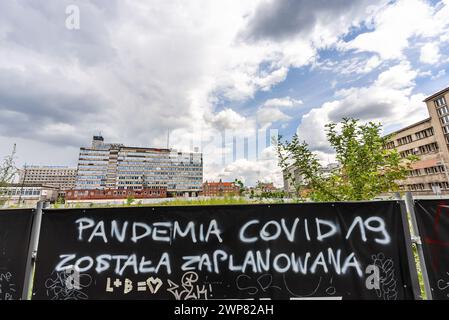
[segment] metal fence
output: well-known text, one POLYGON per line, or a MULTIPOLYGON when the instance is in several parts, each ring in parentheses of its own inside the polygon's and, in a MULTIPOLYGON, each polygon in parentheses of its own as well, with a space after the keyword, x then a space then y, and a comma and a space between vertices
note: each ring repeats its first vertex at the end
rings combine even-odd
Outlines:
MULTIPOLYGON (((423 295, 419 287, 417 272, 418 268, 422 275, 422 280, 424 288, 425 298, 429 300, 434 299, 449 299, 449 277, 447 281, 444 277, 445 273, 449 276, 448 263, 449 252, 444 251, 448 247, 449 241, 447 243, 442 237, 435 239, 428 236, 426 229, 431 233, 435 231, 435 227, 431 228, 425 226, 423 215, 431 219, 437 219, 438 224, 438 228, 448 228, 445 233, 449 234, 449 209, 447 215, 444 209, 449 207, 449 197, 445 199, 440 197, 414 199, 411 193, 407 193, 402 198, 398 193, 393 196, 398 206, 401 218, 400 220, 400 228, 394 231, 397 243, 391 248, 383 250, 390 250, 391 260, 400 269, 401 275, 400 279, 406 279, 402 286, 409 287, 410 291, 404 291, 403 293, 398 289, 391 290, 391 288, 378 289, 374 285, 374 291, 369 291, 359 296, 353 296, 353 298, 369 299, 374 298, 403 298, 422 299, 423 295), (435 258, 436 252, 432 246, 438 245, 439 255, 438 268, 435 267, 435 258), (416 249, 417 260, 415 259, 414 254, 413 245, 416 249), (417 200, 421 204, 417 208, 417 200), (401 249, 401 243, 406 245, 401 249), (411 292, 412 296, 409 296, 407 292, 411 292), (397 260, 392 256, 397 255, 397 260)), ((313 203, 297 204, 287 204, 275 205, 271 204, 257 205, 223 206, 203 207, 162 207, 158 208, 144 207, 139 208, 77 209, 66 209, 56 210, 60 219, 71 216, 82 217, 86 210, 90 210, 88 214, 95 214, 109 219, 115 215, 120 216, 143 217, 146 219, 154 219, 160 212, 162 217, 169 219, 173 215, 182 220, 183 219, 188 223, 196 223, 203 222, 206 227, 208 217, 212 217, 226 226, 225 230, 230 230, 234 228, 239 228, 255 221, 270 223, 275 226, 279 226, 281 232, 286 231, 286 235, 288 236, 289 227, 281 224, 276 224, 273 219, 277 217, 285 223, 286 220, 298 217, 310 217, 309 223, 315 219, 321 220, 323 217, 329 217, 328 221, 350 219, 343 224, 346 228, 350 225, 350 230, 345 229, 348 234, 355 234, 354 230, 359 225, 355 222, 357 217, 361 217, 360 228, 360 235, 363 239, 363 232, 378 231, 382 222, 375 219, 381 217, 384 213, 380 212, 385 209, 378 209, 377 213, 368 208, 379 206, 382 208, 379 203, 391 203, 387 201, 371 201, 369 202, 357 202, 326 204, 313 203), (364 211, 371 211, 374 213, 371 215, 363 218, 364 211), (332 218, 336 211, 339 214, 344 211, 347 213, 338 216, 338 218, 332 218), (187 220, 194 216, 199 221, 187 220), (283 211, 285 216, 279 215, 283 211), (317 212, 323 215, 316 215, 317 212), (150 209, 151 214, 147 214, 150 209)), ((55 253, 44 252, 50 250, 48 244, 57 238, 49 238, 54 230, 62 227, 65 224, 51 226, 50 231, 45 229, 50 225, 42 225, 42 220, 43 212, 47 212, 46 208, 48 204, 44 202, 39 202, 36 208, 33 212, 32 227, 29 235, 29 239, 25 237, 22 241, 27 242, 27 250, 26 257, 20 261, 26 261, 24 266, 25 272, 22 280, 24 284, 17 287, 22 288, 21 299, 26 300, 30 298, 29 294, 32 290, 39 295, 42 293, 42 283, 46 282, 38 274, 37 279, 33 277, 36 265, 36 258, 42 257, 41 262, 55 253), (38 245, 41 240, 41 246, 38 250, 38 245), (41 281, 40 284, 35 281, 41 281)), ((366 251, 369 253, 365 258, 373 257, 376 262, 372 265, 384 266, 386 262, 382 262, 384 251, 381 256, 376 256, 380 251, 378 245, 384 240, 378 239, 369 243, 370 239, 366 240, 369 245, 367 250, 360 250, 360 252, 366 251)), ((263 287, 258 289, 258 294, 251 295, 251 289, 247 289, 243 292, 234 292, 232 297, 243 298, 250 296, 257 298, 265 298, 259 294, 269 289, 263 287)), ((272 242, 268 247, 264 244, 259 248, 261 253, 267 248, 288 247, 292 244, 287 241, 276 240, 276 242, 272 242), (273 247, 273 243, 277 244, 273 247)), ((325 276, 320 278, 320 284, 322 279, 331 280, 325 290, 338 290, 338 285, 342 285, 336 277, 331 277, 328 279, 325 276)), ((286 272, 282 277, 270 275, 270 281, 278 281, 275 279, 283 279, 283 282, 291 283, 295 278, 286 272)), ((343 238, 334 238, 334 243, 342 243, 348 241, 351 248, 356 248, 359 244, 355 241, 351 242, 351 238, 343 238)), ((233 247, 237 251, 247 243, 243 242, 233 241, 226 244, 226 248, 233 247)), ((313 286, 314 274, 306 275, 302 275, 306 287, 313 286)), ((182 294, 175 295, 173 287, 166 290, 171 294, 161 295, 161 300, 170 297, 182 298, 182 294)), ((174 278, 166 279, 168 284, 178 283, 179 286, 183 285, 183 277, 187 273, 184 273, 179 276, 178 282, 174 278)), ((284 292, 272 293, 274 298, 286 298, 284 293, 293 291, 288 286, 284 292)), ((0 281, 5 281, 5 271, 0 258, 0 281)), ((214 292, 220 298, 226 297, 226 290, 232 289, 219 289, 214 292)), ((193 246, 191 245, 186 247, 186 241, 180 243, 179 252, 187 250, 193 246)), ((135 243, 130 243, 127 248, 136 248, 137 251, 147 247, 140 247, 135 243)), ((109 285, 108 290, 114 289, 109 282, 115 279, 110 278, 106 278, 102 280, 109 285)), ((312 245, 309 241, 307 251, 312 247, 312 255, 315 249, 313 246, 320 246, 320 238, 317 244, 312 245)), ((148 283, 148 290, 154 290, 156 282, 151 283, 156 277, 148 283)), ((89 251, 93 244, 87 244, 82 249, 85 251, 89 251)), ((245 281, 252 277, 245 278, 245 272, 241 272, 244 278, 236 278, 245 281)), ((91 296, 94 299, 99 296, 94 294, 97 292, 93 289, 91 296)), ((201 247, 206 253, 209 247, 205 244, 201 247)), ((328 223, 328 228, 342 228, 342 226, 333 226, 328 223)), ((164 245, 152 247, 152 250, 159 250, 164 245)), ((220 274, 219 278, 225 279, 229 274, 220 274)), ((61 239, 60 246, 63 247, 66 240, 61 239)), ((321 294, 320 298, 332 298, 332 297, 321 294)), ((52 245, 52 249, 58 248, 58 244, 56 240, 56 244, 52 245)), ((129 294, 128 297, 138 298, 138 291, 135 296, 129 294)), ((170 243, 171 248, 176 248, 176 244, 170 243)), ((204 289, 212 296, 211 289, 204 289)), ((196 277, 201 277, 201 272, 195 274, 196 277)), ((209 297, 198 295, 198 299, 209 297)), ((392 222, 391 226, 399 224, 397 222, 392 222)), ((61 236, 61 233, 56 233, 55 237, 61 236)), ((121 249, 123 244, 119 245, 117 250, 121 249)), ((300 298, 300 295, 291 297, 292 298, 300 298)), ((269 233, 266 228, 265 237, 269 233)), ((277 287, 272 282, 270 286, 277 287)), ((0 238, 2 237, 0 224, 0 238)), ((241 283, 236 286, 242 288, 241 283)), ((122 295, 114 298, 126 297, 122 295)), ((355 288, 354 292, 361 291, 355 288)), ((196 239, 194 245, 200 240, 196 239)), ((346 252, 344 247, 341 252, 346 252)), ((364 265, 369 266, 368 261, 364 265)), ((365 275, 363 275, 363 281, 365 281, 365 275)), ((117 279, 117 283, 125 279, 119 280, 117 279)), ((232 278, 233 283, 236 280, 232 278)), ((279 290, 271 288, 270 290, 279 290)), ((342 272, 339 268, 338 272, 342 272)), ((46 268, 41 267, 41 270, 46 268)))

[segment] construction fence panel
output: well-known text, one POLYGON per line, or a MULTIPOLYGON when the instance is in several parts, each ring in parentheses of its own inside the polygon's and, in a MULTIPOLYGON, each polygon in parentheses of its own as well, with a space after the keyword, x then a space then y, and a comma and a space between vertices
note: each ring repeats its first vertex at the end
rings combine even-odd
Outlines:
POLYGON ((13 210, 0 210, 0 300, 20 300, 22 297, 22 291, 24 287, 29 246, 35 209, 15 209, 13 210))
POLYGON ((367 299, 398 300, 419 298, 416 269, 413 257, 404 203, 400 200, 363 202, 217 206, 96 208, 88 209, 50 209, 43 212, 33 291, 33 299, 245 299, 367 299))

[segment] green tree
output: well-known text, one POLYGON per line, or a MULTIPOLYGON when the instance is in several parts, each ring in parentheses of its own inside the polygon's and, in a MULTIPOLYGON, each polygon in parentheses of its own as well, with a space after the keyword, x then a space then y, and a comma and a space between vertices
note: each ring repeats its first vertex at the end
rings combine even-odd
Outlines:
POLYGON ((16 145, 14 144, 11 154, 6 156, 0 164, 0 205, 3 205, 7 200, 6 195, 6 191, 5 187, 7 187, 10 183, 14 182, 17 173, 17 169, 15 163, 16 149, 16 145))
MULTIPOLYGON (((280 166, 285 173, 290 164, 297 168, 305 183, 304 189, 309 190, 309 197, 314 201, 335 201, 370 200, 383 193, 399 191, 397 181, 404 179, 407 175, 412 163, 418 159, 414 155, 403 159, 395 149, 386 149, 385 146, 390 136, 381 136, 382 125, 371 122, 362 125, 355 119, 344 118, 340 124, 332 123, 326 125, 326 137, 336 156, 339 166, 331 172, 324 173, 318 158, 310 149, 306 142, 301 142, 296 134, 290 142, 278 139, 277 150, 280 166)), ((292 179, 288 173, 286 179, 292 179)))
POLYGON ((244 195, 245 189, 244 183, 239 179, 235 179, 234 184, 239 187, 239 193, 240 195, 244 195))
POLYGON ((135 197, 131 195, 129 195, 126 200, 126 204, 127 206, 131 206, 133 205, 135 201, 135 197))
POLYGON ((64 205, 65 203, 65 197, 63 195, 59 194, 55 202, 55 207, 57 206, 59 207, 64 205))

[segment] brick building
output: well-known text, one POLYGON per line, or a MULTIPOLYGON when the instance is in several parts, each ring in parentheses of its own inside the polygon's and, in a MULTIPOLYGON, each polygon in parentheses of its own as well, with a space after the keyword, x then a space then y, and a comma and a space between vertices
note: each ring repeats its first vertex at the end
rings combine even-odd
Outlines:
POLYGON ((218 181, 220 182, 207 182, 203 183, 203 188, 202 195, 205 196, 215 197, 220 196, 235 196, 240 195, 240 187, 233 182, 222 182, 222 180, 218 181))
POLYGON ((126 199, 129 197, 136 199, 167 198, 167 187, 151 187, 149 188, 141 189, 137 190, 131 189, 106 189, 84 190, 70 190, 66 192, 66 201, 85 200, 117 200, 126 199))

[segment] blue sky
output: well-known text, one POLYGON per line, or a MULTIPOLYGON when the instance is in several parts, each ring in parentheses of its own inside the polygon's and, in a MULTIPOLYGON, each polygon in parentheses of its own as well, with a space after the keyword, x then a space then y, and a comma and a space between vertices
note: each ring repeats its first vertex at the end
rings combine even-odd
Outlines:
MULTIPOLYGON (((303 101, 302 107, 285 113, 292 117, 291 121, 281 121, 273 124, 285 138, 289 138, 296 133, 299 124, 299 120, 313 108, 319 107, 328 101, 334 100, 336 91, 353 87, 361 87, 368 86, 375 81, 379 74, 386 70, 398 61, 384 61, 379 67, 367 73, 355 76, 351 74, 347 75, 329 70, 325 70, 311 66, 305 66, 298 68, 291 68, 285 80, 274 86, 268 92, 260 91, 255 94, 254 98, 240 103, 234 103, 226 99, 221 100, 217 111, 229 106, 246 116, 251 116, 255 109, 267 100, 286 96, 303 101)), ((406 57, 413 69, 420 70, 423 74, 415 78, 412 93, 429 95, 449 86, 448 75, 449 60, 442 61, 435 65, 423 64, 420 60, 420 48, 405 49, 406 57), (436 78, 439 72, 446 73, 436 78)), ((374 54, 366 53, 340 52, 334 49, 319 50, 317 57, 318 61, 330 60, 338 63, 352 58, 369 59, 374 54)), ((440 53, 447 57, 449 53, 449 44, 440 42, 440 53)), ((344 37, 345 42, 366 31, 364 27, 353 32, 350 37, 344 37)), ((403 124, 397 123, 384 128, 387 132, 400 128, 403 124)), ((422 109, 427 108, 423 102, 422 109)))
POLYGON ((297 132, 325 162, 332 160, 333 154, 325 139, 324 124, 349 116, 359 118, 363 121, 381 121, 387 133, 428 116, 423 98, 449 85, 449 0, 337 0, 333 1, 315 0, 180 1, 82 0, 48 0, 38 6, 31 0, 0 2, 0 155, 6 155, 16 142, 18 165, 29 164, 76 165, 79 147, 89 145, 92 134, 103 133, 105 140, 139 146, 164 147, 170 130, 170 147, 187 150, 200 145, 204 154, 204 177, 208 180, 240 178, 250 185, 259 180, 281 184, 282 180, 273 149, 264 143, 258 147, 259 157, 245 157, 241 147, 247 139, 252 146, 258 129, 266 135, 275 128, 287 139, 297 132), (65 10, 74 5, 79 10, 78 28, 68 28, 67 20, 74 17, 65 10), (222 143, 224 132, 227 139, 224 149, 222 143))

